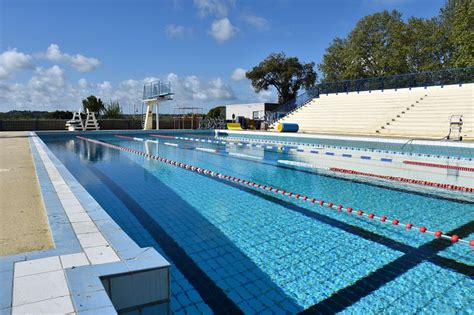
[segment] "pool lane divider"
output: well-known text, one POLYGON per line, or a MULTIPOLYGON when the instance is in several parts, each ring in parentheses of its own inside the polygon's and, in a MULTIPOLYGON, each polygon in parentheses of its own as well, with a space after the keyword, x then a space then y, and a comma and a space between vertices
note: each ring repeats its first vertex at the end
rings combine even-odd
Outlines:
MULTIPOLYGON (((325 170, 334 172, 377 178, 387 180, 403 182, 411 184, 428 186, 443 189, 460 191, 469 193, 474 192, 474 188, 467 187, 449 184, 438 183, 434 182, 405 178, 364 172, 340 168, 321 167, 313 164, 303 162, 284 160, 278 160, 277 163, 300 167, 325 170)), ((254 156, 237 153, 231 153, 220 150, 195 147, 185 147, 188 149, 194 149, 207 152, 249 158, 262 159, 262 158, 254 156)), ((146 140, 142 138, 137 138, 133 137, 116 135, 118 137, 132 140, 147 141, 153 141, 151 140, 146 140)), ((180 147, 179 145, 174 143, 164 142, 165 145, 180 147)), ((441 167, 445 165, 440 164, 426 163, 426 164, 435 165, 441 167)), ((361 158, 370 159, 368 156, 361 156, 361 158)), ((329 155, 335 155, 331 152, 325 152, 329 155)), ((413 161, 403 161, 408 162, 418 163, 413 161)), ((419 162, 419 163, 423 164, 425 163, 419 162)))
MULTIPOLYGON (((254 148, 260 148, 270 150, 275 152, 279 151, 283 153, 292 152, 290 153, 298 152, 296 153, 306 152, 312 154, 323 154, 330 156, 340 156, 344 158, 351 158, 391 163, 397 161, 387 157, 374 157, 366 155, 356 156, 344 153, 340 154, 336 154, 335 152, 321 152, 315 148, 321 149, 325 147, 351 150, 366 151, 395 154, 395 151, 390 151, 367 149, 358 149, 347 147, 341 147, 321 145, 312 145, 313 149, 307 150, 295 147, 280 147, 251 143, 253 142, 234 142, 222 140, 212 140, 208 138, 197 138, 177 136, 166 136, 166 139, 170 137, 179 140, 194 141, 204 143, 225 144, 229 145, 242 146, 254 148)), ((431 163, 411 161, 401 161, 402 163, 420 166, 427 166, 454 169, 465 171, 474 171, 474 168, 458 166, 453 166, 431 163)), ((415 154, 410 155, 436 157, 431 155, 415 154)), ((149 135, 155 137, 162 137, 162 135, 149 135)), ((281 141, 278 143, 288 143, 293 144, 293 142, 285 142, 281 141)), ((301 145, 312 146, 309 144, 301 143, 301 145)), ((397 152, 400 154, 405 154, 403 153, 397 152)), ((219 139, 223 139, 220 136, 219 139)))
POLYGON ((438 168, 451 169, 459 170, 463 171, 474 172, 474 168, 470 167, 457 166, 453 165, 448 165, 432 163, 421 162, 417 161, 412 161, 406 160, 402 162, 405 164, 414 165, 430 167, 438 168))
POLYGON ((216 178, 243 186, 254 188, 256 190, 261 190, 279 195, 285 196, 313 204, 318 204, 321 206, 325 206, 340 213, 347 213, 349 216, 353 214, 371 221, 386 224, 390 223, 395 226, 405 229, 406 231, 413 230, 417 230, 423 234, 431 234, 436 238, 449 240, 453 243, 460 243, 467 244, 474 248, 474 239, 469 241, 462 239, 457 235, 449 235, 445 234, 440 230, 433 231, 429 230, 424 226, 416 227, 411 223, 402 223, 398 220, 394 218, 390 219, 384 215, 380 216, 360 210, 355 210, 350 207, 345 207, 341 205, 335 205, 334 203, 321 200, 285 190, 243 179, 233 176, 227 175, 176 161, 162 157, 153 155, 137 150, 119 146, 101 141, 80 136, 76 136, 76 138, 92 143, 113 149, 134 154, 171 165, 203 175, 216 178))
MULTIPOLYGON (((312 154, 322 154, 324 153, 319 151, 324 148, 320 146, 314 146, 314 148, 318 148, 320 150, 312 150, 306 151, 300 148, 292 146, 284 146, 280 147, 271 145, 266 145, 251 143, 239 142, 235 142, 220 140, 213 140, 206 138, 195 138, 189 137, 175 136, 174 139, 178 140, 193 141, 203 143, 223 144, 243 147, 252 148, 260 148, 264 150, 270 150, 271 152, 292 153, 301 153, 306 152, 312 154)), ((378 158, 373 158, 369 156, 354 156, 351 154, 343 154, 340 156, 347 158, 358 158, 366 160, 378 161, 385 162, 394 162, 393 159, 385 157, 378 158)), ((332 156, 339 156, 334 152, 324 152, 325 155, 332 156)), ((149 135, 151 136, 160 138, 162 135, 149 135)))
MULTIPOLYGON (((164 142, 163 144, 165 145, 183 149, 195 150, 204 152, 224 155, 228 155, 237 157, 254 159, 259 160, 263 160, 263 157, 232 152, 228 152, 224 150, 219 150, 208 148, 197 147, 191 146, 182 146, 178 144, 169 142, 164 142)), ((146 140, 142 138, 139 138, 119 135, 115 135, 116 137, 131 140, 136 140, 144 142, 150 142, 157 143, 156 141, 150 140, 146 140)))
POLYGON ((379 153, 384 153, 398 155, 425 157, 444 159, 453 160, 460 160, 473 161, 473 158, 446 156, 434 154, 415 153, 394 151, 390 150, 371 149, 339 146, 319 144, 315 145, 316 144, 298 142, 280 141, 275 140, 257 139, 246 138, 236 137, 216 137, 216 139, 223 140, 228 140, 241 141, 261 143, 274 144, 298 145, 318 148, 318 147, 350 150, 355 151, 361 151, 379 153))
POLYGON ((121 138, 134 140, 139 141, 144 141, 144 139, 143 138, 133 137, 119 135, 115 135, 116 137, 121 138))
POLYGON ((474 188, 467 187, 449 184, 446 184, 414 179, 405 178, 386 175, 382 175, 352 170, 332 167, 328 170, 335 172, 363 176, 378 178, 388 180, 403 182, 411 184, 421 185, 434 187, 444 189, 453 190, 472 193, 474 192, 474 188))

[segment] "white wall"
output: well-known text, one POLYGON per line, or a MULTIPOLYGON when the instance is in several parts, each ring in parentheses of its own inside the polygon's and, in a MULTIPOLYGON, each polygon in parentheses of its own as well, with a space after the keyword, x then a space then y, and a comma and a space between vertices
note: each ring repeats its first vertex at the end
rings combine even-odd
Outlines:
POLYGON ((253 119, 253 112, 255 111, 259 111, 259 116, 263 118, 265 107, 265 103, 249 103, 247 104, 238 104, 226 105, 226 120, 232 120, 232 114, 235 114, 235 119, 239 116, 243 116, 247 118, 253 119))

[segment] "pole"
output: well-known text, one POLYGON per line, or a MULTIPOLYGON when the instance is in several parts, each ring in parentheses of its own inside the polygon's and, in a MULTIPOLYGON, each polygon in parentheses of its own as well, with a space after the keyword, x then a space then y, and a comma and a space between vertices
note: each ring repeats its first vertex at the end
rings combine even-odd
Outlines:
POLYGON ((159 130, 159 103, 157 103, 157 104, 156 108, 157 107, 156 122, 156 130, 159 130))

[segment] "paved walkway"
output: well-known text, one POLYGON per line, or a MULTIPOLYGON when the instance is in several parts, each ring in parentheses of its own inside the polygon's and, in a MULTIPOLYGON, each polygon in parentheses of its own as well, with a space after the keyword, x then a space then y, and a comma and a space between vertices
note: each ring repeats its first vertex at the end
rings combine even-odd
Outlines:
POLYGON ((37 180, 28 140, 28 132, 0 132, 0 256, 20 253, 51 248, 53 244, 49 227, 37 180))

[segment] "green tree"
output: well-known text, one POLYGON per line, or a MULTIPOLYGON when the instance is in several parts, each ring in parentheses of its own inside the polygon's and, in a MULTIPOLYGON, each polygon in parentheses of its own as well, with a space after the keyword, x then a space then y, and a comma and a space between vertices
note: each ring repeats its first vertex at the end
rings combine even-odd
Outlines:
POLYGON ((326 50, 322 63, 317 66, 323 72, 323 81, 332 81, 352 79, 372 77, 403 73, 408 72, 408 66, 406 57, 408 38, 405 25, 399 12, 395 10, 391 12, 385 11, 366 16, 358 21, 356 25, 345 39, 336 38, 326 50))
POLYGON ((257 92, 264 90, 268 90, 270 86, 276 87, 279 97, 279 103, 281 104, 296 97, 298 90, 302 87, 307 89, 314 85, 317 75, 314 69, 314 62, 306 63, 300 63, 297 57, 288 57, 283 53, 272 53, 258 65, 246 73, 246 77, 251 80, 253 88, 257 92))
POLYGON ((441 11, 440 17, 442 21, 444 29, 447 34, 449 44, 452 51, 452 56, 451 65, 454 67, 461 67, 474 66, 474 1, 470 0, 447 0, 445 7, 441 11))
POLYGON ((407 72, 407 64, 405 59, 406 41, 406 37, 404 23, 399 12, 395 10, 391 12, 385 11, 367 16, 361 19, 350 33, 348 37, 347 54, 349 58, 346 77, 352 79, 357 78, 372 77, 403 73, 407 72))
POLYGON ((105 110, 105 106, 101 99, 93 95, 91 95, 84 99, 82 100, 83 108, 83 109, 85 113, 87 108, 89 111, 98 113, 100 115, 105 110))
POLYGON ((326 50, 322 62, 318 66, 323 76, 323 81, 332 81, 380 76, 405 73, 413 73, 457 67, 465 67, 474 66, 474 0, 448 0, 438 16, 428 19, 412 17, 405 23, 401 18, 401 14, 397 11, 385 11, 367 16, 360 20, 345 39, 336 38, 326 50))
POLYGON ((206 116, 209 118, 218 118, 222 116, 226 117, 225 116, 225 106, 218 106, 209 110, 209 111, 206 116))
POLYGON ((122 109, 118 101, 110 101, 105 108, 103 112, 104 112, 104 116, 107 118, 121 118, 122 114, 122 109))
POLYGON ((348 79, 348 75, 346 73, 348 66, 348 61, 349 59, 347 55, 348 52, 347 47, 347 40, 336 37, 333 41, 331 45, 326 49, 326 52, 323 57, 323 62, 318 65, 318 69, 323 73, 322 82, 328 82, 341 80, 348 79))
POLYGON ((406 61, 407 59, 408 72, 413 73, 426 71, 439 70, 446 66, 449 66, 451 54, 445 30, 440 19, 436 17, 430 19, 426 19, 411 17, 406 24, 407 40, 406 61))

